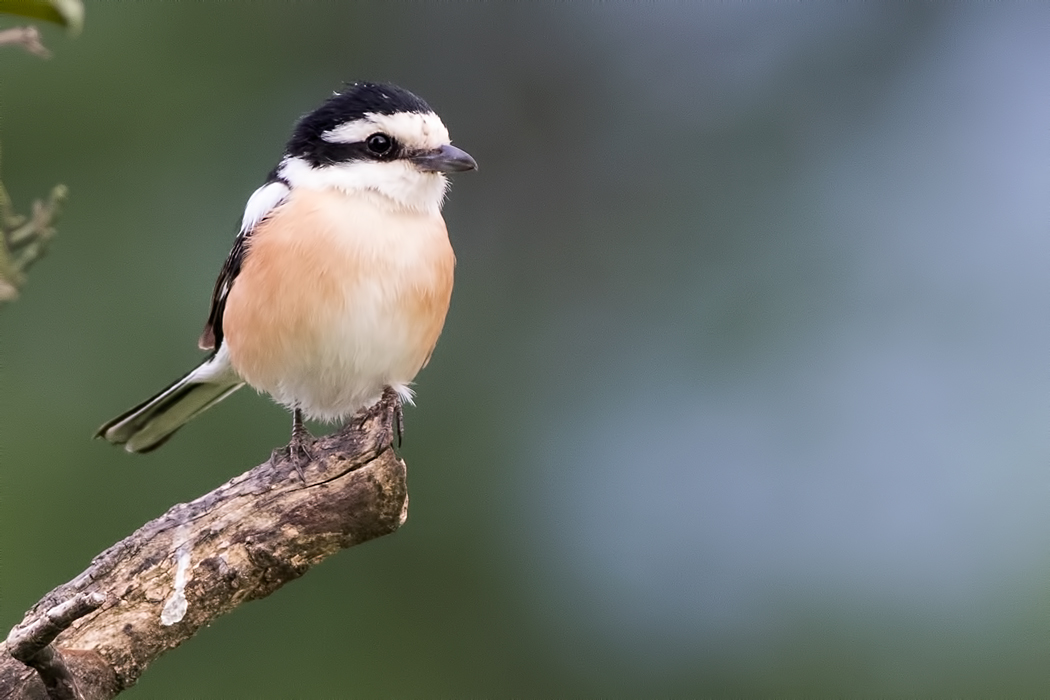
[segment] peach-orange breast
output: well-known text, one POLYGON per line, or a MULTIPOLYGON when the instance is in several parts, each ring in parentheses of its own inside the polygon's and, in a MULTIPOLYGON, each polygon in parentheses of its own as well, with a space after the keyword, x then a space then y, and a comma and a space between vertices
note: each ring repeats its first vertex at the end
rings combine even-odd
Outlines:
POLYGON ((336 191, 298 190, 252 233, 241 269, 229 293, 223 318, 223 331, 233 367, 249 384, 271 393, 281 401, 347 402, 331 383, 364 384, 371 382, 409 382, 427 360, 440 334, 449 305, 453 281, 454 257, 441 216, 386 209, 370 196, 352 196, 336 191))

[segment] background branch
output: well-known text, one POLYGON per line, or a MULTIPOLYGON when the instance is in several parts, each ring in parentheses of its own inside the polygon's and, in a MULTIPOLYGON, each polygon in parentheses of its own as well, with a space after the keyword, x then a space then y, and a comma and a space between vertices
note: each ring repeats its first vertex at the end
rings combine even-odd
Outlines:
POLYGON ((192 502, 180 504, 96 557, 85 572, 49 593, 31 609, 2 645, 4 653, 0 658, 0 698, 69 697, 49 694, 37 672, 11 655, 44 648, 49 643, 35 631, 59 621, 68 625, 50 644, 86 700, 110 698, 132 685, 155 658, 194 635, 199 628, 247 601, 265 597, 336 551, 394 531, 407 519, 406 467, 392 448, 396 399, 389 392, 378 405, 337 433, 318 440, 313 450, 315 460, 304 469, 305 483, 282 451, 275 451, 272 459, 192 502), (105 599, 96 610, 74 620, 68 611, 87 594, 92 602, 105 599))
MULTIPOLYGON (((16 216, 6 190, 0 181, 0 304, 17 298, 19 287, 25 282, 25 270, 45 253, 48 242, 55 232, 53 224, 57 218, 61 201, 65 199, 68 190, 62 185, 55 186, 46 202, 34 201, 31 217, 16 216)), ((81 0, 0 0, 0 12, 57 23, 65 27, 72 36, 83 30, 84 10, 81 0)), ((39 30, 34 26, 21 26, 0 30, 0 46, 20 46, 28 52, 42 58, 50 58, 51 53, 42 42, 39 30)))
POLYGON ((11 45, 21 46, 25 51, 43 58, 50 58, 51 52, 43 45, 39 31, 35 26, 23 26, 0 30, 0 46, 11 45))
POLYGON ((34 201, 31 215, 25 216, 16 214, 9 195, 0 181, 0 303, 17 298, 19 288, 25 281, 25 272, 46 253, 47 247, 56 232, 54 226, 68 191, 64 185, 55 185, 46 201, 34 201))

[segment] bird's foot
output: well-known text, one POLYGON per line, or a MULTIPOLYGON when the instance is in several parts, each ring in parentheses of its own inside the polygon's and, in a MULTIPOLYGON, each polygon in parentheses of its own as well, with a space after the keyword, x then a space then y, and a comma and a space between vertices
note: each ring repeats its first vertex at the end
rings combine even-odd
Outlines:
POLYGON ((312 448, 316 440, 306 428, 303 423, 302 412, 296 408, 293 412, 293 424, 290 441, 287 447, 288 457, 303 483, 306 483, 304 470, 314 459, 312 448))
POLYGON ((404 417, 402 401, 400 397, 394 389, 388 386, 384 390, 379 400, 366 409, 360 411, 351 418, 345 428, 353 430, 362 430, 369 420, 379 420, 389 426, 392 433, 392 445, 396 439, 396 446, 401 447, 404 430, 404 417))
POLYGON ((315 439, 304 427, 301 430, 293 431, 290 443, 287 448, 289 459, 303 483, 306 483, 304 469, 313 461, 314 457, 311 449, 314 443, 315 439))
POLYGON ((401 448, 404 429, 404 415, 402 402, 399 396, 395 392, 393 400, 393 427, 396 435, 397 447, 401 448))
POLYGON ((388 412, 386 417, 390 422, 389 424, 393 433, 392 440, 396 440, 396 445, 399 449, 402 444, 402 439, 404 431, 404 417, 402 400, 400 395, 390 386, 386 387, 377 407, 388 412))

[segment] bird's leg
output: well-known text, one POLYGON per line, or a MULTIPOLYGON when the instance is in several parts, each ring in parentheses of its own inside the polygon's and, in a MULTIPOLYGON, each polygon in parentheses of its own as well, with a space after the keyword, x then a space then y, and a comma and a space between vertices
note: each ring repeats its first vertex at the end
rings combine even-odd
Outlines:
POLYGON ((393 413, 394 429, 396 433, 397 445, 399 449, 402 445, 402 440, 404 429, 404 417, 402 401, 399 395, 395 391, 393 401, 393 413))
POLYGON ((290 443, 288 444, 289 457, 300 478, 305 483, 303 468, 313 460, 311 449, 314 439, 304 425, 301 408, 294 408, 293 413, 293 423, 290 443))
POLYGON ((402 440, 404 429, 404 418, 402 401, 400 396, 391 386, 387 386, 373 410, 369 411, 370 414, 375 415, 375 409, 380 409, 384 410, 390 420, 390 424, 393 434, 392 438, 396 438, 396 445, 399 449, 402 444, 402 440))

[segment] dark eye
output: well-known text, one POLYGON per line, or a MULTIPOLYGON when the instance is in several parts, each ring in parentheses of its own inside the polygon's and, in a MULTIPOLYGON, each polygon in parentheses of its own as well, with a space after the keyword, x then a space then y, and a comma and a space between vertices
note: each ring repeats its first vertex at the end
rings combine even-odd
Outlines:
POLYGON ((382 156, 388 154, 391 150, 393 146, 393 139, 382 133, 375 133, 368 137, 366 141, 366 146, 373 154, 382 156))

